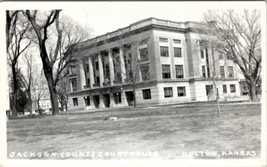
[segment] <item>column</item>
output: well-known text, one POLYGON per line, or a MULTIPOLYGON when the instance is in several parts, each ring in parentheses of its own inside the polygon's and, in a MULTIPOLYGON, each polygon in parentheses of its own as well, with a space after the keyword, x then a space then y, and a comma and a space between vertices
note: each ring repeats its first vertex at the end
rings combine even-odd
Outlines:
POLYGON ((112 49, 109 49, 108 52, 109 68, 110 74, 110 82, 112 86, 114 79, 114 67, 112 53, 112 49))
POLYGON ((98 53, 98 57, 99 71, 99 75, 100 85, 102 88, 104 80, 103 65, 101 55, 102 54, 98 53))
POLYGON ((114 96, 112 92, 110 94, 110 108, 111 108, 115 107, 114 96))
POLYGON ((94 73, 92 61, 92 57, 90 55, 88 60, 89 62, 89 68, 90 82, 90 88, 93 88, 94 80, 94 73))
POLYGON ((95 108, 94 101, 93 102, 93 97, 94 96, 90 95, 90 106, 93 110, 95 108))
POLYGON ((105 108, 104 103, 103 95, 100 94, 99 97, 99 108, 105 108))
POLYGON ((79 75, 80 82, 80 86, 81 90, 83 90, 85 85, 86 85, 85 74, 83 64, 83 62, 79 62, 79 71, 80 77, 79 75))
POLYGON ((120 48, 119 46, 119 50, 120 62, 121 73, 122 83, 124 82, 126 77, 126 73, 124 61, 124 57, 122 56, 124 56, 123 52, 124 54, 123 47, 122 45, 120 48))
POLYGON ((126 97, 125 92, 122 91, 121 94, 121 102, 122 106, 127 106, 128 104, 126 97))

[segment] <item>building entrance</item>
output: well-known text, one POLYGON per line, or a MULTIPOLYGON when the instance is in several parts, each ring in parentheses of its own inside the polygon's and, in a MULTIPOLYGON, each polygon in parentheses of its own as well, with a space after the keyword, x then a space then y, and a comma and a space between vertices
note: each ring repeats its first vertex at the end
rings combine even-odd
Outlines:
POLYGON ((95 96, 91 96, 93 97, 93 101, 95 108, 99 108, 100 101, 99 96, 100 95, 93 95, 95 96))
POLYGON ((110 107, 110 95, 108 94, 104 94, 103 97, 104 106, 106 107, 110 107))
POLYGON ((208 101, 212 101, 215 100, 215 96, 214 92, 213 85, 206 85, 206 91, 207 99, 208 101))
POLYGON ((130 92, 125 92, 126 98, 128 105, 129 106, 133 106, 134 100, 134 96, 133 91, 128 91, 130 92))

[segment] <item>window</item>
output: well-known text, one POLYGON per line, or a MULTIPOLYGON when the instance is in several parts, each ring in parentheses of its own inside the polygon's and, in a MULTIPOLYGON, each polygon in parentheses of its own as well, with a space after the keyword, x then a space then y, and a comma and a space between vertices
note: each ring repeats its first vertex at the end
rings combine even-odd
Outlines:
POLYGON ((151 99, 151 90, 149 89, 145 89, 143 90, 142 91, 143 95, 143 99, 146 100, 147 99, 151 99))
POLYGON ((100 83, 100 77, 98 75, 96 78, 96 84, 100 83))
POLYGON ((202 66, 202 77, 206 78, 206 71, 205 66, 202 66))
POLYGON ((223 59, 223 55, 219 55, 219 59, 223 59))
POLYGON ((236 89, 235 84, 230 84, 230 92, 232 93, 236 92, 236 89))
POLYGON ((201 50, 201 58, 204 59, 204 50, 201 50))
POLYGON ((73 106, 78 106, 78 98, 73 98, 73 106))
POLYGON ((182 53, 181 48, 175 47, 174 48, 174 57, 182 57, 182 53))
POLYGON ((160 46, 160 53, 162 57, 168 57, 169 56, 168 47, 166 46, 160 46))
POLYGON ((176 78, 184 78, 183 71, 183 65, 175 65, 176 73, 176 78))
POLYGON ((167 43, 168 42, 168 38, 159 38, 159 41, 162 42, 166 42, 167 43))
POLYGON ((85 98, 84 96, 84 101, 86 106, 90 106, 90 98, 91 97, 87 96, 85 98))
POLYGON ((212 94, 213 92, 213 85, 206 85, 206 94, 207 96, 212 94))
POLYGON ((86 64, 86 71, 88 74, 89 70, 89 64, 86 64))
POLYGON ((120 61, 120 57, 118 56, 113 59, 114 71, 115 77, 115 81, 121 81, 122 77, 121 76, 121 72, 120 61))
POLYGON ((181 44, 181 40, 177 39, 173 39, 173 43, 176 44, 181 44))
POLYGON ((149 80, 149 64, 144 64, 146 65, 141 65, 140 69, 141 73, 142 81, 149 80))
POLYGON ((95 62, 95 67, 97 71, 99 69, 99 65, 98 62, 95 62))
POLYGON ((206 57, 208 57, 208 49, 206 47, 205 50, 206 57))
POLYGON ((104 75, 107 79, 108 78, 110 77, 110 73, 109 64, 106 64, 105 67, 104 71, 104 75))
POLYGON ((225 78, 225 73, 224 66, 220 66, 220 72, 221 78, 225 78))
POLYGON ((115 81, 121 82, 122 80, 122 76, 120 72, 117 72, 115 76, 115 81))
POLYGON ((168 88, 164 88, 164 96, 165 98, 172 97, 173 97, 173 94, 172 87, 166 87, 168 88))
POLYGON ((72 91, 76 91, 77 89, 77 80, 73 80, 72 79, 71 84, 72 91))
POLYGON ((186 92, 185 87, 177 87, 178 97, 182 96, 186 96, 186 92))
POLYGON ((114 97, 114 103, 116 104, 121 103, 121 92, 117 92, 119 93, 113 93, 114 97))
POLYGON ((162 78, 164 79, 171 78, 170 67, 170 65, 162 65, 162 78))
POLYGON ((228 66, 228 76, 229 78, 233 78, 234 77, 234 73, 233 66, 228 66))
POLYGON ((86 85, 89 86, 90 86, 90 78, 87 78, 86 81, 86 85))
POLYGON ((126 78, 127 80, 131 80, 133 76, 132 73, 132 54, 130 53, 128 53, 128 56, 124 59, 125 63, 126 78))
POLYGON ((141 62, 146 61, 148 61, 148 49, 146 48, 142 48, 144 49, 139 49, 140 59, 141 62))
POLYGON ((227 85, 223 85, 223 93, 227 93, 227 85))
POLYGON ((126 80, 128 81, 132 79, 133 78, 132 71, 132 54, 131 53, 127 53, 127 58, 125 54, 125 60, 124 58, 125 64, 125 70, 126 80))
POLYGON ((75 75, 76 73, 76 66, 75 65, 71 65, 69 68, 69 74, 71 75, 75 75))

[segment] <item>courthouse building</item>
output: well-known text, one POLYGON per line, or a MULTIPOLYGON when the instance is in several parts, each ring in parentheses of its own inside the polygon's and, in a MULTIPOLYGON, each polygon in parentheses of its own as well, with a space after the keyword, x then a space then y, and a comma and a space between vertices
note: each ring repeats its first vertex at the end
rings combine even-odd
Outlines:
POLYGON ((135 92, 137 106, 143 105, 181 103, 195 101, 205 101, 214 100, 214 85, 212 81, 213 73, 215 67, 216 84, 220 96, 220 100, 224 100, 228 98, 240 96, 237 68, 226 56, 212 50, 204 44, 200 35, 196 29, 197 22, 177 22, 153 18, 149 18, 134 23, 129 26, 83 42, 79 43, 76 47, 75 51, 71 54, 77 59, 71 63, 69 67, 69 109, 87 109, 116 107, 133 105, 134 93, 135 92))

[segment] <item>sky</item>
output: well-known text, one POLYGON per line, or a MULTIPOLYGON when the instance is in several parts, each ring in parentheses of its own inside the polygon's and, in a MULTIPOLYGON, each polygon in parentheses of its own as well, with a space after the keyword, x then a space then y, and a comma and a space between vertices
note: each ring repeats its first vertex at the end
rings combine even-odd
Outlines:
POLYGON ((103 2, 95 2, 93 3, 87 3, 77 10, 77 8, 67 9, 63 9, 63 13, 69 16, 73 19, 79 22, 83 25, 87 25, 91 26, 94 30, 96 36, 104 34, 127 26, 133 23, 146 18, 153 17, 170 20, 177 21, 198 21, 201 19, 204 9, 195 6, 188 3, 166 2, 103 2))
POLYGON ((80 22, 83 25, 87 25, 91 26, 94 30, 94 35, 97 36, 125 27, 133 23, 146 18, 153 17, 169 20, 181 22, 188 21, 201 21, 203 17, 203 12, 207 11, 207 9, 235 9, 252 8, 256 8, 260 6, 259 4, 250 2, 195 2, 190 2, 182 1, 184 2, 173 1, 165 2, 161 1, 155 2, 151 1, 143 2, 122 2, 110 2, 94 2, 80 3, 68 5, 64 8, 62 13, 69 16, 76 21, 80 22))

